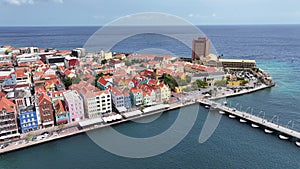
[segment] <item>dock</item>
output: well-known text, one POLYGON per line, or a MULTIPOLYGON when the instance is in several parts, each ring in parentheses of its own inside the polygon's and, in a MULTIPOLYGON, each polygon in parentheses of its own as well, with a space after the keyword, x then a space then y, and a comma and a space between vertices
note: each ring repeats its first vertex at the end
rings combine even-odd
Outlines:
POLYGON ((232 118, 239 118, 242 120, 239 122, 246 122, 250 123, 253 128, 263 128, 267 134, 270 134, 274 132, 279 132, 279 138, 284 140, 288 140, 292 137, 298 139, 297 143, 296 141, 297 146, 300 146, 299 142, 300 138, 300 132, 290 128, 283 126, 279 124, 275 124, 274 122, 268 120, 251 114, 246 112, 240 111, 235 108, 231 108, 221 103, 218 103, 212 100, 204 99, 200 99, 202 100, 196 100, 201 104, 206 106, 210 106, 211 109, 214 109, 219 111, 223 111, 225 113, 219 113, 222 114, 227 114, 232 118))

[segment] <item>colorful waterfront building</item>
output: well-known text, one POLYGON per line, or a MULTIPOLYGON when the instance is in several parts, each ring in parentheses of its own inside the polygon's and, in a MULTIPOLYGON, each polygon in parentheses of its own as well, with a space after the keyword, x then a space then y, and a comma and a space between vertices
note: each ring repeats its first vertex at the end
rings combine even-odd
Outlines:
POLYGON ((19 137, 20 135, 19 131, 18 133, 17 116, 17 112, 16 105, 11 101, 2 96, 0 96, 0 140, 4 140, 19 137))
POLYGON ((50 98, 46 93, 43 93, 38 97, 37 102, 37 112, 39 112, 41 123, 42 127, 44 128, 53 127, 54 125, 54 118, 53 111, 52 102, 50 98))
POLYGON ((34 107, 32 106, 21 110, 20 109, 19 118, 19 123, 20 129, 22 133, 25 133, 37 130, 39 129, 38 118, 36 111, 32 109, 34 107))
POLYGON ((130 96, 132 104, 132 105, 137 106, 138 106, 142 105, 143 101, 143 97, 142 90, 135 88, 131 88, 130 91, 130 96))
POLYGON ((83 96, 84 102, 84 108, 86 115, 87 118, 94 118, 101 117, 106 114, 110 114, 112 111, 112 106, 111 95, 109 91, 110 90, 104 90, 100 91, 99 89, 92 89, 95 87, 91 86, 87 86, 89 87, 83 87, 81 90, 81 95, 83 96))
POLYGON ((121 93, 123 93, 124 99, 124 105, 126 108, 127 109, 131 109, 132 108, 132 104, 130 96, 130 94, 126 91, 125 90, 121 93))
POLYGON ((171 91, 169 87, 167 85, 162 82, 158 85, 158 86, 160 90, 160 101, 163 102, 168 102, 171 96, 171 91))
POLYGON ((118 110, 124 108, 125 108, 124 103, 124 96, 122 92, 119 88, 116 87, 112 87, 111 90, 110 90, 113 103, 113 106, 118 110))
POLYGON ((71 123, 70 122, 70 117, 69 113, 65 108, 63 104, 63 101, 59 100, 56 100, 54 104, 55 115, 55 119, 56 125, 65 124, 71 123))
POLYGON ((100 90, 104 90, 108 89, 112 87, 112 83, 104 78, 105 77, 100 77, 102 78, 99 78, 97 82, 97 86, 100 90))
POLYGON ((65 106, 68 112, 69 112, 70 118, 70 122, 77 122, 83 120, 84 120, 84 106, 83 99, 78 93, 76 90, 70 90, 63 93, 65 102, 65 106))

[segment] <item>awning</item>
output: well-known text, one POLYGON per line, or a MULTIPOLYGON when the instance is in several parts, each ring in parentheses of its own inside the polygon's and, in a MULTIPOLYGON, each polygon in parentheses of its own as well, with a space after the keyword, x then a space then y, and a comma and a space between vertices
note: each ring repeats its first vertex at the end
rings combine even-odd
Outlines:
POLYGON ((95 118, 82 121, 79 122, 79 124, 82 128, 83 127, 95 124, 100 123, 104 122, 103 121, 100 117, 99 118, 95 118))
POLYGON ((122 113, 120 112, 125 112, 127 110, 126 107, 122 106, 122 107, 115 108, 119 111, 118 112, 122 113))
POLYGON ((135 110, 137 111, 128 112, 121 114, 126 118, 132 117, 135 116, 140 115, 143 113, 139 110, 135 110))
POLYGON ((57 124, 66 123, 68 123, 68 119, 63 119, 65 120, 61 120, 57 121, 57 124))
POLYGON ((115 114, 117 115, 113 115, 106 117, 102 117, 103 121, 105 122, 109 122, 122 119, 122 116, 119 114, 115 114))

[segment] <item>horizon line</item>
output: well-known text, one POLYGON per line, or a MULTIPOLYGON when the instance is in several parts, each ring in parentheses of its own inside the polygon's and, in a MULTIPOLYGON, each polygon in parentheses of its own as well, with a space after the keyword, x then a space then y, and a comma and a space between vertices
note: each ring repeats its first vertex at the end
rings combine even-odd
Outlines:
MULTIPOLYGON (((256 23, 254 24, 196 24, 193 26, 266 26, 279 25, 277 26, 284 25, 300 25, 300 23, 256 23)), ((103 27, 107 25, 11 25, 3 26, 5 25, 0 25, 0 27, 103 27)), ((134 27, 143 26, 189 26, 187 25, 113 25, 116 26, 125 26, 130 27, 130 26, 134 27)))

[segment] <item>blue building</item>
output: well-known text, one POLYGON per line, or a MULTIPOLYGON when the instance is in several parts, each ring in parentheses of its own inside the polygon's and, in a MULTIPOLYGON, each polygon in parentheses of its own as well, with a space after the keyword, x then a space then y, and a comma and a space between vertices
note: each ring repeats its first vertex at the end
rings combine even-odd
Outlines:
POLYGON ((127 109, 131 109, 132 107, 131 99, 129 93, 125 91, 123 91, 124 99, 124 105, 127 109))
POLYGON ((29 109, 31 110, 20 110, 19 119, 21 131, 22 133, 26 133, 31 131, 38 130, 39 128, 38 124, 38 120, 36 111, 29 109))
POLYGON ((16 75, 14 74, 12 74, 6 78, 4 82, 4 85, 7 86, 16 85, 16 75))

